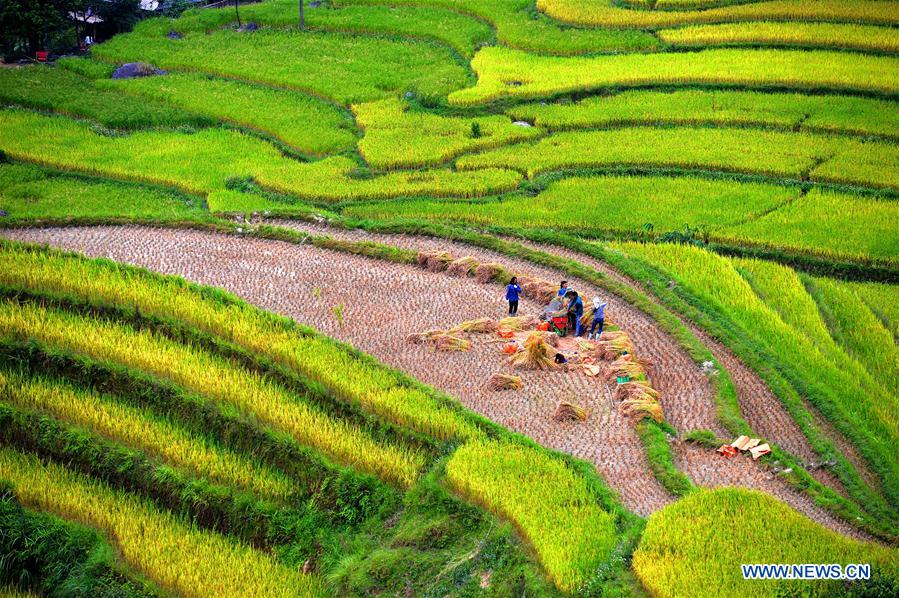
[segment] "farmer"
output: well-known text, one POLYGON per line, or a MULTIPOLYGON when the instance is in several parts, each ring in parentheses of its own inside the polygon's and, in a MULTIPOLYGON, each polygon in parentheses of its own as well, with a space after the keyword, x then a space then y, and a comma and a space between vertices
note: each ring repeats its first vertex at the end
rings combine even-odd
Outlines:
POLYGON ((568 291, 565 296, 569 298, 568 311, 568 319, 569 327, 575 331, 574 336, 577 337, 581 335, 581 319, 584 309, 583 302, 576 291, 568 291))
POLYGON ((588 335, 588 339, 593 340, 599 340, 603 330, 604 324, 604 310, 608 302, 602 302, 599 297, 593 297, 593 319, 590 331, 588 335))
POLYGON ((565 297, 569 290, 568 286, 568 282, 564 280, 562 280, 560 286, 560 288, 557 295, 559 297, 565 297))
POLYGON ((506 290, 506 299, 509 303, 509 316, 516 316, 519 302, 519 296, 521 292, 521 288, 517 281, 517 277, 512 277, 512 278, 506 290))

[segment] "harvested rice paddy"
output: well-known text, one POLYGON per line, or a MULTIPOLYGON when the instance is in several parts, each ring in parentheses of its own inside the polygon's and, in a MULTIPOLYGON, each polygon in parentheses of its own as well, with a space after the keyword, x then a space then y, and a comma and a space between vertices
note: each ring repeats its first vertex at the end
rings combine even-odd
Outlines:
POLYGON ((78 32, 68 22, 37 38, 2 25, 0 54, 12 60, 47 45, 50 60, 3 63, 0 82, 0 596, 76 595, 533 596, 896 595, 899 547, 899 307, 899 5, 893 0, 329 0, 264 0, 237 6, 164 7, 111 35, 104 21, 87 51, 75 51, 78 32), (871 565, 865 580, 746 580, 739 567, 751 564, 871 565), (603 333, 595 341, 552 332, 565 318, 542 322, 563 280, 580 295, 584 327, 597 326, 593 304, 604 305, 603 333))

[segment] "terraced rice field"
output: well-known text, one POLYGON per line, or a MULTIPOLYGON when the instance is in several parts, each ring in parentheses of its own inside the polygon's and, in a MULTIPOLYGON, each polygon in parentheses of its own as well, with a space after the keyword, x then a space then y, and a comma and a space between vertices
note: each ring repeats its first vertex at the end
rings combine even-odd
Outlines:
MULTIPOLYGON (((337 0, 304 4, 304 25, 293 0, 152 13, 81 55, 0 68, 0 595, 240 596, 896 595, 899 591, 899 182, 899 3, 891 0, 337 0), (506 286, 514 275, 522 285, 519 316, 540 315, 563 279, 580 294, 589 318, 594 297, 606 303, 602 341, 535 336, 533 320, 507 320, 506 286), (868 579, 750 581, 740 571, 743 563, 869 564, 868 579), (769 446, 770 454, 727 458, 715 450, 743 434, 769 446), (164 70, 148 76, 114 80, 112 72, 132 61, 164 70)), ((5 20, 0 53, 34 50, 10 40, 5 20)), ((46 37, 48 43, 68 44, 68 31, 46 37)))

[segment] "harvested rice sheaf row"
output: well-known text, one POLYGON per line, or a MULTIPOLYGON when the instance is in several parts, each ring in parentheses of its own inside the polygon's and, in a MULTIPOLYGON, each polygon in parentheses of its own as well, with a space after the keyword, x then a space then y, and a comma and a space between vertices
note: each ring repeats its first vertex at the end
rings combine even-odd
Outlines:
POLYGON ((237 409, 244 416, 256 419, 291 436, 299 442, 313 447, 343 463, 377 475, 386 480, 405 486, 413 484, 424 466, 424 456, 415 450, 376 441, 364 431, 342 421, 334 419, 302 402, 295 396, 260 375, 240 368, 228 361, 193 347, 182 345, 151 331, 139 332, 120 324, 81 317, 32 305, 21 305, 11 301, 0 302, 0 333, 22 339, 34 339, 49 345, 140 370, 168 380, 202 396, 237 409))
POLYGON ((233 299, 220 301, 221 292, 201 289, 174 278, 165 278, 110 262, 93 260, 3 243, 0 249, 0 283, 37 292, 70 294, 92 303, 132 306, 149 315, 174 318, 265 356, 322 384, 343 400, 357 404, 387 419, 443 440, 477 437, 481 432, 456 412, 419 388, 403 383, 396 374, 307 329, 289 328, 266 313, 233 299))
POLYGON ((0 448, 0 477, 12 484, 17 498, 25 505, 102 530, 113 540, 125 561, 162 587, 187 596, 237 595, 248 596, 314 596, 322 594, 321 586, 315 577, 284 566, 268 555, 214 533, 199 530, 156 508, 147 501, 127 493, 112 490, 103 484, 67 470, 55 464, 42 464, 35 456, 28 456, 6 448, 0 448))

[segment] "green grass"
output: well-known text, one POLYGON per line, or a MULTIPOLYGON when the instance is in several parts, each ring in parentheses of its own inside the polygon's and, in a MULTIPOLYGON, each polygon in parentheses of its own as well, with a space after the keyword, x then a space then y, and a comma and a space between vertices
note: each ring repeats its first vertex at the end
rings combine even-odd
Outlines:
POLYGON ((119 491, 53 464, 44 464, 36 458, 3 447, 0 451, 0 476, 12 483, 16 496, 23 504, 47 511, 70 520, 101 529, 112 538, 125 561, 163 587, 179 593, 211 593, 236 592, 246 595, 317 595, 321 592, 319 579, 312 575, 304 575, 277 562, 272 556, 212 533, 199 530, 158 509, 146 500, 119 491))
POLYGON ((147 453, 176 468, 183 469, 215 483, 242 488, 265 498, 283 500, 296 492, 290 480, 280 474, 193 434, 161 418, 155 418, 142 411, 118 402, 110 395, 100 395, 53 381, 39 378, 26 379, 12 374, 6 375, 0 373, 0 398, 8 403, 27 410, 38 411, 88 430, 102 437, 147 453))
MULTIPOLYGON (((896 587, 899 558, 896 550, 847 538, 816 523, 769 495, 749 490, 725 488, 695 492, 655 513, 650 517, 632 562, 638 577, 651 593, 659 595, 695 595, 700 587, 702 595, 715 596, 734 595, 757 596, 786 595, 839 595, 848 589, 836 582, 743 580, 740 564, 859 563, 871 564, 871 575, 896 587)), ((857 582, 853 587, 865 584, 857 582)))
POLYGON ((574 177, 552 182, 547 188, 535 197, 514 196, 503 201, 453 202, 426 200, 411 200, 357 205, 346 208, 343 213, 350 216, 375 219, 412 218, 439 221, 446 219, 484 226, 494 224, 511 227, 558 229, 578 233, 612 231, 641 232, 648 223, 656 233, 679 229, 685 225, 717 227, 736 223, 765 212, 798 197, 800 189, 773 185, 704 179, 692 177, 634 176, 596 176, 592 177, 574 177))
MULTIPOLYGON (((895 416, 897 400, 868 377, 857 377, 833 361, 832 355, 821 351, 803 335, 798 333, 768 304, 759 296, 737 270, 733 261, 693 246, 666 244, 658 245, 623 243, 611 245, 626 254, 643 260, 661 270, 691 292, 708 309, 723 314, 749 339, 761 344, 771 354, 765 361, 778 371, 828 419, 831 424, 855 444, 881 479, 883 495, 889 503, 899 491, 899 474, 892 447, 899 437, 895 416)), ((787 288, 777 300, 789 309, 798 309, 802 299, 807 300, 804 289, 794 291, 797 297, 785 295, 787 288)))
POLYGON ((401 218, 439 222, 449 220, 470 225, 559 230, 575 234, 604 235, 609 233, 654 236, 686 227, 703 228, 713 240, 730 245, 743 245, 796 252, 832 259, 893 263, 899 259, 899 244, 894 233, 899 227, 899 205, 889 200, 813 189, 805 194, 797 187, 727 180, 646 175, 642 176, 577 176, 552 182, 536 196, 511 195, 496 201, 450 201, 418 199, 352 205, 341 210, 345 216, 386 220, 401 218))
POLYGON ((649 33, 641 31, 619 31, 599 29, 583 29, 566 27, 536 12, 532 0, 333 0, 337 6, 358 5, 377 5, 381 4, 422 6, 429 10, 444 8, 471 15, 489 23, 495 28, 498 41, 507 46, 540 53, 559 55, 572 55, 599 52, 634 51, 654 49, 659 45, 657 39, 649 33))
POLYGON ((826 257, 899 263, 899 239, 895 233, 899 228, 899 205, 892 200, 864 197, 813 189, 806 194, 782 207, 759 218, 715 231, 715 236, 723 240, 769 247, 787 247, 826 257))
POLYGON ((699 25, 661 31, 657 34, 663 42, 677 46, 760 46, 764 45, 822 47, 893 53, 899 51, 899 33, 893 28, 850 24, 753 22, 733 24, 699 25))
POLYGON ((0 573, 0 585, 8 584, 5 589, 7 598, 33 598, 55 592, 73 595, 97 595, 102 593, 139 598, 151 598, 161 595, 160 591, 124 568, 115 551, 103 537, 94 530, 66 521, 54 516, 24 508, 16 499, 10 486, 4 482, 0 491, 0 552, 7 559, 0 573))
POLYGON ((387 97, 411 91, 423 97, 444 97, 452 90, 466 85, 469 80, 468 70, 458 63, 449 49, 434 44, 337 33, 307 32, 262 29, 258 31, 242 33, 231 30, 218 30, 209 34, 193 33, 177 40, 170 39, 159 31, 151 35, 137 31, 117 36, 93 48, 92 56, 108 62, 146 61, 165 69, 202 72, 306 92, 346 104, 387 97))
POLYGON ((136 98, 112 89, 98 89, 93 86, 92 81, 63 68, 40 65, 18 68, 0 68, 0 105, 13 104, 43 110, 53 111, 72 116, 93 120, 109 128, 124 129, 141 129, 159 127, 204 126, 212 124, 210 119, 155 100, 136 98))
MULTIPOLYGON (((305 16, 307 28, 315 30, 351 32, 403 36, 436 40, 453 48, 463 56, 470 58, 479 46, 489 41, 493 35, 492 29, 481 21, 453 11, 436 8, 423 9, 412 6, 347 6, 333 7, 321 6, 316 8, 306 7, 305 16)), ((175 31, 182 34, 197 32, 210 32, 226 26, 236 26, 235 12, 232 6, 216 9, 193 9, 186 11, 176 20, 144 25, 155 30, 175 31)), ((291 0, 269 0, 264 2, 241 6, 240 11, 242 21, 270 27, 299 27, 298 2, 291 0)))
POLYGON ((426 460, 422 453, 412 448, 378 441, 365 430, 343 419, 337 419, 315 407, 302 401, 288 389, 276 383, 267 381, 259 374, 240 367, 231 361, 197 348, 175 342, 151 331, 137 331, 119 323, 101 321, 60 311, 7 301, 0 306, 0 328, 6 336, 23 339, 35 339, 46 344, 143 371, 176 384, 260 422, 326 454, 337 461, 380 476, 396 485, 409 487, 417 478, 426 460))
POLYGON ((446 467, 448 483, 465 496, 510 519, 534 547, 541 562, 557 586, 569 592, 574 592, 593 575, 596 567, 609 559, 616 544, 615 517, 603 510, 587 485, 561 462, 526 447, 493 441, 467 444, 455 452, 446 467))
POLYGON ((899 349, 891 332, 865 303, 860 295, 853 291, 853 287, 837 280, 820 278, 806 279, 812 295, 817 299, 820 310, 834 338, 838 340, 844 349, 866 367, 868 372, 895 396, 899 396, 899 349))
POLYGON ((8 213, 8 218, 17 219, 114 218, 152 219, 162 221, 208 219, 208 213, 200 201, 172 191, 165 191, 132 184, 100 181, 65 175, 25 164, 0 164, 0 208, 8 213))
MULTIPOLYGON (((218 129, 205 129, 195 133, 172 131, 149 131, 114 137, 99 135, 85 124, 58 117, 50 117, 20 110, 0 110, 0 149, 12 157, 45 165, 116 178, 164 185, 202 196, 227 189, 231 179, 253 178, 264 187, 295 196, 333 201, 361 198, 369 199, 424 195, 474 197, 509 190, 517 186, 521 176, 511 171, 495 170, 483 172, 458 173, 448 170, 397 172, 381 176, 357 177, 358 165, 348 158, 336 157, 310 163, 304 163, 284 157, 273 145, 237 131, 218 129)), ((226 201, 229 196, 218 196, 214 210, 230 211, 226 201)))
POLYGON ((899 135, 899 117, 893 103, 867 98, 832 95, 806 95, 794 93, 764 93, 747 91, 687 90, 669 92, 634 90, 607 96, 592 97, 575 103, 526 104, 510 108, 507 112, 515 118, 533 122, 538 126, 551 130, 578 129, 592 127, 604 128, 637 125, 733 125, 781 128, 800 131, 849 133, 863 135, 880 135, 897 139, 899 135))
POLYGON ((277 89, 195 74, 171 74, 170 75, 103 82, 102 89, 113 89, 142 97, 166 102, 210 118, 256 129, 281 141, 304 153, 320 155, 350 150, 355 146, 355 129, 350 116, 327 102, 299 92, 277 89))
POLYGON ((805 89, 895 94, 899 91, 899 80, 893 75, 899 67, 899 57, 871 56, 819 50, 713 49, 684 53, 627 54, 607 56, 562 58, 539 56, 501 47, 488 47, 479 51, 471 63, 478 77, 478 85, 449 94, 449 102, 454 105, 469 106, 505 99, 527 99, 595 89, 645 86, 706 85, 729 87, 805 89))
POLYGON ((627 166, 708 170, 877 187, 899 188, 899 151, 895 145, 872 141, 862 141, 809 133, 793 133, 737 128, 716 128, 694 127, 672 128, 633 127, 620 129, 583 132, 562 132, 533 143, 513 145, 477 154, 463 156, 457 160, 458 168, 464 170, 483 168, 511 168, 527 174, 531 178, 545 172, 564 169, 627 166))
POLYGON ((624 9, 616 6, 609 0, 537 0, 538 9, 554 18, 577 25, 647 28, 667 27, 692 23, 711 23, 767 20, 772 21, 802 21, 867 23, 888 25, 897 23, 899 3, 892 1, 820 0, 810 2, 806 0, 780 0, 740 3, 708 10, 684 11, 640 11, 624 9))
POLYGON ((400 100, 393 99, 353 105, 357 123, 366 133, 358 145, 360 153, 370 165, 376 168, 413 168, 438 165, 466 152, 495 147, 534 137, 540 134, 536 129, 514 125, 507 117, 498 115, 475 118, 447 117, 416 109, 400 100), (476 128, 477 137, 473 132, 476 128))
POLYGON ((895 343, 899 338, 899 285, 891 285, 876 283, 845 283, 847 287, 856 293, 887 329, 891 332, 895 343))

